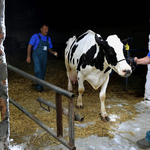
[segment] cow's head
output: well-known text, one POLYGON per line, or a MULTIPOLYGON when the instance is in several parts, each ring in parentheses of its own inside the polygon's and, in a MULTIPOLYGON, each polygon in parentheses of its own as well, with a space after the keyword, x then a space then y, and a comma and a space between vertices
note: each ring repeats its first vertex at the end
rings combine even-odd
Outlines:
POLYGON ((126 61, 123 51, 125 42, 126 42, 127 44, 128 40, 123 40, 124 43, 121 42, 117 35, 112 35, 107 37, 106 41, 101 41, 103 40, 99 39, 97 35, 95 33, 95 37, 96 41, 100 47, 101 51, 102 49, 105 56, 107 62, 109 66, 110 67, 116 72, 120 75, 124 77, 130 76, 132 72, 131 68, 126 61))

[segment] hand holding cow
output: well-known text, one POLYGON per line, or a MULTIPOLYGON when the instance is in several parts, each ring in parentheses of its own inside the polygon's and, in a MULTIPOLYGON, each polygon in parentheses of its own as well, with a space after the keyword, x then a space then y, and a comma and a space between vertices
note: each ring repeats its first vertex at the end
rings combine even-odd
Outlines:
POLYGON ((150 64, 150 57, 148 56, 138 59, 136 56, 134 59, 134 60, 137 64, 137 65, 141 64, 139 65, 145 65, 150 64))

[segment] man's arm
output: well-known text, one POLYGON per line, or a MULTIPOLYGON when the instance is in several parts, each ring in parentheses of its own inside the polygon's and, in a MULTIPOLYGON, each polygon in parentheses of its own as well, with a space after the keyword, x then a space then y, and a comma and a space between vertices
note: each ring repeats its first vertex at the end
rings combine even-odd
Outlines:
POLYGON ((134 59, 138 66, 139 65, 145 65, 150 64, 150 57, 146 56, 146 57, 138 59, 136 56, 134 59))
POLYGON ((27 58, 26 60, 29 64, 31 61, 31 51, 32 45, 29 44, 27 50, 27 58))
POLYGON ((50 53, 56 56, 57 57, 58 57, 58 53, 53 51, 51 48, 49 49, 48 49, 50 53))

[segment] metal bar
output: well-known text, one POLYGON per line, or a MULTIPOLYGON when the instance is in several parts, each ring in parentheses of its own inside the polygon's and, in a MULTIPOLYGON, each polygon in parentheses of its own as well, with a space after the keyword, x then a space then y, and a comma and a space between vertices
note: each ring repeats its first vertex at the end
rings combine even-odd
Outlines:
POLYGON ((27 78, 35 82, 48 88, 54 91, 67 97, 71 99, 74 99, 75 97, 74 93, 72 93, 68 91, 54 85, 38 78, 23 71, 9 64, 7 65, 8 69, 9 69, 27 78))
POLYGON ((49 105, 47 109, 45 107, 44 108, 40 102, 40 106, 44 109, 50 112, 50 110, 49 105))
POLYGON ((69 113, 69 144, 70 146, 74 146, 75 145, 75 141, 74 126, 74 100, 69 99, 68 101, 69 113))
POLYGON ((57 137, 62 136, 63 138, 62 124, 62 99, 60 94, 58 93, 56 93, 56 113, 57 127, 57 137))
MULTIPOLYGON (((48 106, 49 107, 50 107, 56 110, 56 106, 53 102, 52 104, 51 102, 44 99, 40 97, 38 97, 37 100, 38 102, 48 106)), ((77 121, 83 122, 84 121, 84 117, 82 116, 81 116, 75 112, 74 114, 74 118, 76 122, 77 121)), ((63 114, 67 116, 68 116, 69 112, 68 114, 68 109, 63 107, 62 108, 62 114, 63 114)))
POLYGON ((60 142, 69 149, 72 150, 76 150, 76 147, 74 145, 72 146, 68 144, 68 140, 67 142, 63 137, 59 136, 61 137, 57 137, 56 132, 55 132, 52 130, 40 120, 33 115, 20 105, 13 100, 14 99, 9 98, 9 101, 15 106, 19 109, 30 118, 45 130, 60 142))

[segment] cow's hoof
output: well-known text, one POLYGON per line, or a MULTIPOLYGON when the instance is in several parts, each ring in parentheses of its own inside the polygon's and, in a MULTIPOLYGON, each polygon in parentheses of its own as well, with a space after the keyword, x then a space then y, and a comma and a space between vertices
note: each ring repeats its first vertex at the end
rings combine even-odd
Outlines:
POLYGON ((110 121, 110 118, 108 116, 104 117, 100 114, 102 113, 98 114, 100 115, 101 120, 106 122, 110 121))
POLYGON ((76 105, 76 108, 81 109, 85 108, 84 107, 83 105, 76 105))

